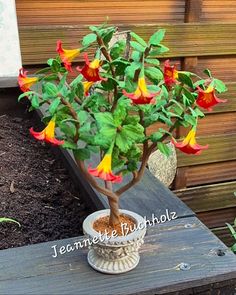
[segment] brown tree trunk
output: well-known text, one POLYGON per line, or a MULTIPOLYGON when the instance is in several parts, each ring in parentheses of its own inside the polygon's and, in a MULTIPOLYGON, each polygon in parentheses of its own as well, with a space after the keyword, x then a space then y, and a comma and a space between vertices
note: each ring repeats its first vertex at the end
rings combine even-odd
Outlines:
POLYGON ((105 181, 105 185, 108 190, 112 192, 112 199, 111 196, 108 196, 107 195, 110 208, 110 212, 109 225, 113 227, 113 229, 116 225, 120 224, 120 220, 119 203, 119 197, 117 194, 113 193, 112 184, 110 181, 105 181))
POLYGON ((110 208, 110 212, 109 225, 113 227, 113 229, 116 225, 120 224, 120 220, 119 203, 119 197, 116 195, 115 194, 113 195, 117 197, 113 199, 112 200, 109 196, 108 199, 108 200, 110 208))

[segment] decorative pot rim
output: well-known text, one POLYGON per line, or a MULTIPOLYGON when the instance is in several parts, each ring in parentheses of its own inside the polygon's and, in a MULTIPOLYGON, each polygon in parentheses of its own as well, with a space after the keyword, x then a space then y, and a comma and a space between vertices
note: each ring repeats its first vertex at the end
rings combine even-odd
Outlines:
MULTIPOLYGON (((122 209, 120 209, 120 213, 127 215, 133 219, 135 220, 137 227, 135 230, 127 235, 123 236, 117 236, 113 237, 107 236, 110 238, 106 241, 101 242, 104 244, 105 243, 109 245, 119 245, 123 244, 132 243, 136 241, 142 235, 144 236, 146 232, 146 227, 145 220, 143 217, 136 213, 128 210, 122 209)), ((96 237, 101 237, 101 234, 94 230, 93 227, 93 223, 98 219, 105 216, 109 215, 110 211, 110 209, 102 209, 104 210, 99 210, 87 216, 83 223, 83 230, 85 234, 93 238, 96 237)))

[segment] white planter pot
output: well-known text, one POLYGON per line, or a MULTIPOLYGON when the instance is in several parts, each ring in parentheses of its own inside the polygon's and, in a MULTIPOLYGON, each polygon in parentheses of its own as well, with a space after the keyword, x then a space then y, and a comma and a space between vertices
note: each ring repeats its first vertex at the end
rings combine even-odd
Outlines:
POLYGON ((101 217, 109 215, 110 209, 106 209, 95 212, 87 217, 84 221, 83 226, 83 230, 85 235, 92 241, 94 241, 89 248, 88 257, 88 263, 96 270, 103 273, 116 274, 123 273, 129 271, 133 269, 138 265, 140 258, 138 251, 141 245, 143 244, 146 231, 146 226, 144 218, 137 214, 133 212, 126 210, 120 210, 121 213, 130 216, 134 221, 136 225, 135 230, 131 233, 125 236, 109 237, 106 240, 104 235, 102 239, 100 234, 93 229, 94 222, 101 217))

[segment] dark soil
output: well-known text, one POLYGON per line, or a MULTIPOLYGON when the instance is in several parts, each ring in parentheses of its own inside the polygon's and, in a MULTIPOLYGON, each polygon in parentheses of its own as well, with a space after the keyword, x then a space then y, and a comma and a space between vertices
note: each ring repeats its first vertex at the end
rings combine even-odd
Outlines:
POLYGON ((36 141, 29 133, 29 128, 33 126, 39 131, 37 120, 23 112, 16 115, 9 114, 0 116, 0 217, 8 217, 16 220, 21 224, 21 228, 12 223, 0 223, 0 249, 3 249, 48 241, 77 236, 82 234, 82 223, 85 217, 90 213, 88 209, 80 198, 80 194, 73 184, 68 173, 62 165, 60 159, 56 159, 49 145, 36 141))

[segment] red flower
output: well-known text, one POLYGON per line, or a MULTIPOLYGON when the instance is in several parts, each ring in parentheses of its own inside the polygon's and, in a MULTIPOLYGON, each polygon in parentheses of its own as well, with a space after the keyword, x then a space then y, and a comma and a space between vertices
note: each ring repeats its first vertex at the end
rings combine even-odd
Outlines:
POLYGON ((95 82, 90 82, 86 81, 84 82, 83 83, 84 91, 84 95, 87 96, 89 95, 89 91, 91 87, 94 83, 95 82))
POLYGON ((99 69, 101 65, 101 61, 98 59, 94 59, 91 63, 88 58, 88 54, 86 52, 84 55, 85 63, 84 67, 82 69, 78 67, 77 68, 77 69, 84 77, 87 81, 92 82, 96 82, 104 80, 107 80, 101 77, 100 77, 99 73, 99 69))
POLYGON ((60 145, 64 144, 64 142, 63 140, 59 140, 55 138, 55 121, 56 120, 52 119, 51 120, 48 124, 45 129, 40 132, 36 132, 32 129, 34 128, 30 128, 30 133, 38 140, 43 141, 54 144, 55 145, 60 145))
POLYGON ((131 99, 134 104, 154 104, 155 102, 155 101, 154 97, 158 95, 160 92, 161 91, 154 93, 149 93, 146 84, 145 79, 144 77, 140 77, 138 80, 138 85, 134 93, 128 93, 124 90, 123 89, 123 94, 126 96, 131 99))
POLYGON ((178 71, 176 70, 175 66, 176 65, 172 66, 169 64, 169 60, 166 60, 164 64, 164 80, 167 87, 170 87, 177 82, 178 75, 178 71))
POLYGON ((196 131, 193 129, 190 130, 190 131, 183 141, 178 143, 173 138, 172 142, 175 146, 177 148, 183 152, 189 154, 193 154, 198 155, 200 154, 202 150, 204 150, 208 148, 208 145, 204 146, 202 146, 196 143, 196 141, 195 137, 196 131))
POLYGON ((100 163, 96 168, 92 168, 88 167, 88 172, 92 175, 96 177, 98 177, 104 180, 113 182, 120 183, 122 180, 122 176, 113 174, 111 168, 111 160, 112 162, 111 154, 106 154, 103 159, 100 163))
POLYGON ((209 110, 207 111, 212 111, 212 107, 217 104, 222 102, 226 102, 228 100, 222 100, 216 97, 214 88, 211 86, 207 86, 209 87, 205 90, 204 90, 199 87, 198 88, 198 96, 196 102, 198 105, 199 106, 203 108, 209 110))
POLYGON ((61 40, 58 40, 57 43, 57 48, 56 50, 60 56, 61 59, 64 64, 65 68, 69 71, 72 71, 71 65, 74 58, 80 54, 80 49, 76 49, 68 50, 62 48, 62 44, 61 40))
POLYGON ((38 78, 36 77, 27 77, 26 74, 27 76, 27 71, 26 71, 22 68, 19 70, 18 83, 22 91, 25 92, 30 91, 30 87, 38 81, 38 78))

